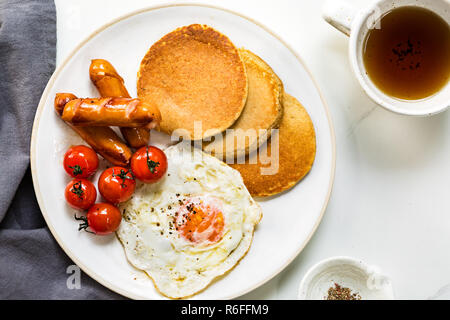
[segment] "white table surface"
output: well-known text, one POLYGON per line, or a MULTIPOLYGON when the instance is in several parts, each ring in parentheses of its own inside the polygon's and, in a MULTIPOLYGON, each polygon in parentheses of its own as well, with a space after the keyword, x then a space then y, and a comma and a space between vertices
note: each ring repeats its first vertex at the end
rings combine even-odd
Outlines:
MULTIPOLYGON (((325 215, 317 231, 305 249, 284 271, 266 284, 242 297, 248 299, 296 299, 299 282, 310 267, 322 259, 337 255, 348 255, 378 266, 392 279, 397 299, 407 299, 450 298, 450 111, 428 118, 412 118, 393 114, 375 105, 363 92, 351 72, 347 56, 348 39, 321 19, 322 0, 211 0, 202 2, 232 9, 263 23, 287 41, 302 57, 318 82, 330 109, 336 132, 337 154, 337 168, 333 192, 325 215)), ((137 9, 167 2, 155 0, 55 0, 57 9, 57 63, 61 62, 78 43, 99 27, 112 19, 137 9)), ((363 7, 371 0, 346 0, 356 7, 363 7)))

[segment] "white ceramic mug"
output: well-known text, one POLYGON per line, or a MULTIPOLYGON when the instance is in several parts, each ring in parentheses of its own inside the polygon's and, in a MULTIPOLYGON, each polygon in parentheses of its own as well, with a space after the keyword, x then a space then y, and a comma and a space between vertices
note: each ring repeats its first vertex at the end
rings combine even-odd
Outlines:
POLYGON ((361 10, 356 10, 342 0, 328 0, 323 7, 323 16, 326 21, 342 32, 350 37, 349 51, 350 63, 353 71, 363 89, 372 100, 386 109, 400 114, 418 116, 426 116, 435 114, 446 110, 450 105, 450 81, 437 93, 429 97, 418 100, 407 100, 397 99, 386 94, 376 87, 367 75, 363 60, 363 52, 366 36, 371 29, 376 28, 380 18, 385 14, 395 8, 406 6, 419 6, 430 10, 437 14, 450 24, 450 0, 383 0, 375 1, 373 5, 361 10))

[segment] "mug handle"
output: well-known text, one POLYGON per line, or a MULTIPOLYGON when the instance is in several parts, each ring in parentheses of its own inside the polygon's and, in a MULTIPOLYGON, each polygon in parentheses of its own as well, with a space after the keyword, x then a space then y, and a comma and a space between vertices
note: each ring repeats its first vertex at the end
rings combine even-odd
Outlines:
POLYGON ((327 0, 323 6, 323 17, 325 21, 326 21, 340 31, 350 37, 351 27, 356 11, 352 6, 345 2, 340 0, 327 0))

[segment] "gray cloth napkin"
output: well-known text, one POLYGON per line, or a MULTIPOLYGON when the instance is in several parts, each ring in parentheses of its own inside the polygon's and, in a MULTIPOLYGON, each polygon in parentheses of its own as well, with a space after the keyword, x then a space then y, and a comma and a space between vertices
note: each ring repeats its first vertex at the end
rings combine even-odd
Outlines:
POLYGON ((56 39, 56 14, 53 0, 0 0, 0 299, 116 299, 122 297, 105 288, 89 277, 81 272, 79 279, 74 278, 77 274, 74 264, 59 247, 47 228, 35 198, 29 166, 29 150, 32 125, 36 109, 45 86, 55 67, 56 39))

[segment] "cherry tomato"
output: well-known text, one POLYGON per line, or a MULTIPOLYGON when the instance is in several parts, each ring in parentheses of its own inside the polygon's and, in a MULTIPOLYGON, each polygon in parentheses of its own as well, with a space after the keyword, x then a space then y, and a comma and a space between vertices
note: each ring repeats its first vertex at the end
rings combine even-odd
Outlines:
POLYGON ((65 187, 65 196, 66 200, 73 208, 86 210, 90 208, 95 202, 97 196, 97 192, 95 186, 89 181, 85 179, 74 179, 65 187))
POLYGON ((94 174, 98 167, 99 161, 98 157, 96 153, 93 149, 83 145, 79 145, 69 148, 64 157, 64 168, 67 173, 73 177, 78 178, 87 178, 94 174))
POLYGON ((79 230, 83 229, 87 231, 92 232, 98 235, 104 235, 109 234, 117 230, 121 222, 122 217, 118 208, 108 203, 97 203, 92 206, 87 213, 86 217, 79 217, 75 216, 75 220, 80 220, 84 221, 79 225, 79 230), (92 231, 86 230, 89 227, 92 231))
POLYGON ((160 149, 156 147, 152 146, 143 147, 136 151, 133 155, 131 159, 131 168, 136 178, 137 178, 145 183, 152 183, 156 182, 161 179, 167 170, 167 159, 165 153, 160 149))
POLYGON ((103 172, 99 178, 98 185, 99 191, 102 196, 109 202, 116 204, 126 201, 130 198, 133 193, 135 189, 136 183, 134 177, 129 169, 124 168, 115 166, 107 169, 103 172))

